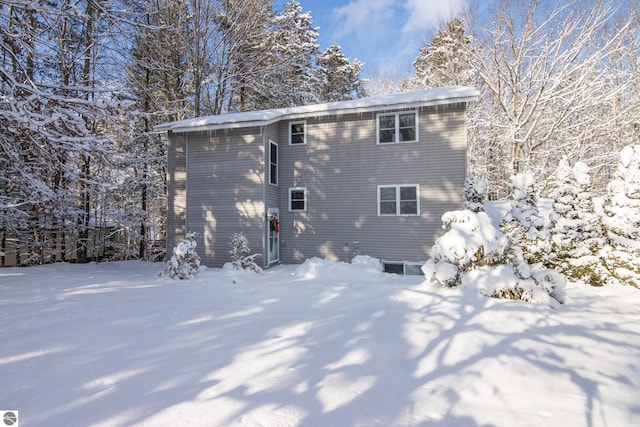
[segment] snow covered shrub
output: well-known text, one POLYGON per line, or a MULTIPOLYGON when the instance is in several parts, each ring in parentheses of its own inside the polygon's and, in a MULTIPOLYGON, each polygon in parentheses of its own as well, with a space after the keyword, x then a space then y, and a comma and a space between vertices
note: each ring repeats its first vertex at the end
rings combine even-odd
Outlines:
POLYGON ((460 286, 473 289, 482 294, 490 297, 515 299, 551 305, 563 300, 562 289, 565 284, 564 278, 556 272, 545 268, 538 264, 531 266, 525 262, 521 249, 510 245, 509 239, 497 228, 492 223, 491 218, 485 213, 466 210, 446 212, 442 217, 443 227, 448 231, 436 241, 430 252, 430 259, 421 267, 427 279, 434 280, 441 285, 451 287, 460 286))
POLYGON ((534 186, 535 179, 531 173, 521 173, 511 177, 512 193, 511 209, 505 216, 500 225, 500 230, 510 239, 510 244, 522 248, 524 259, 531 264, 538 263, 544 261, 550 249, 548 233, 544 226, 544 220, 538 209, 538 201, 534 186))
POLYGON ((184 241, 178 245, 173 250, 173 255, 167 263, 165 274, 172 278, 185 279, 191 279, 198 273, 200 264, 200 258, 196 251, 197 244, 196 241, 197 233, 192 232, 188 232, 184 241))
POLYGON ((474 212, 485 212, 484 202, 486 198, 486 194, 487 184, 485 180, 477 178, 470 174, 465 178, 464 189, 464 208, 474 212))
POLYGON ((572 169, 567 159, 563 158, 560 163, 557 172, 557 188, 554 194, 552 208, 550 215, 551 253, 548 260, 547 265, 551 266, 570 278, 583 281, 593 286, 601 286, 608 280, 609 274, 601 257, 601 251, 605 244, 602 227, 595 211, 591 190, 591 182, 590 171, 587 165, 582 162, 577 162, 572 169))
POLYGON ((564 300, 564 288, 566 281, 562 275, 554 270, 542 268, 538 264, 535 268, 524 263, 518 264, 509 264, 483 267, 470 271, 462 276, 461 287, 474 289, 481 294, 496 298, 517 300, 548 305, 553 307, 564 300))
POLYGON ((640 145, 626 146, 621 152, 617 169, 613 180, 608 184, 604 204, 603 224, 610 247, 605 259, 609 269, 616 278, 622 282, 640 288, 640 145))
POLYGON ((492 225, 490 217, 484 212, 475 213, 469 210, 448 211, 442 216, 443 228, 448 231, 436 241, 430 252, 430 258, 422 268, 426 277, 434 279, 443 285, 451 287, 460 285, 461 280, 460 274, 481 266, 499 264, 505 262, 508 240, 499 230, 492 225))
POLYGON ((248 270, 256 272, 263 272, 262 268, 256 264, 256 259, 262 256, 259 254, 245 255, 250 253, 249 244, 248 240, 242 232, 240 233, 234 233, 229 244, 230 248, 228 252, 231 256, 231 265, 237 270, 248 270))

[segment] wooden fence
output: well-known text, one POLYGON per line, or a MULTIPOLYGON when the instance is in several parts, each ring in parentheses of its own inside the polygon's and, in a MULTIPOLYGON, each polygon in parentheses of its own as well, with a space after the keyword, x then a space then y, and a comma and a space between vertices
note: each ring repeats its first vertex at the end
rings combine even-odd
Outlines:
POLYGON ((68 233, 48 230, 44 231, 40 230, 36 231, 15 233, 7 233, 0 230, 0 267, 24 266, 62 261, 73 262, 77 259, 78 244, 84 244, 87 248, 87 257, 91 260, 99 260, 112 257, 117 250, 117 233, 112 229, 89 229, 89 238, 84 242, 79 242, 76 237, 68 233))

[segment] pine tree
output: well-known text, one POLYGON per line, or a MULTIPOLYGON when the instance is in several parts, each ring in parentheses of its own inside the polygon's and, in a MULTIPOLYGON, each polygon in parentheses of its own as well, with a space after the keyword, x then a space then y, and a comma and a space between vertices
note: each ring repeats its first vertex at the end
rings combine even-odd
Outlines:
POLYGON ((609 183, 604 204, 604 210, 603 223, 611 250, 606 256, 606 263, 613 276, 622 282, 640 288, 640 145, 631 145, 626 147, 620 152, 618 167, 613 180, 609 183))
POLYGON ((512 245, 522 249, 525 261, 529 264, 544 262, 545 255, 549 252, 548 233, 544 226, 544 219, 540 214, 537 206, 538 200, 534 185, 534 176, 529 173, 521 173, 512 177, 511 181, 512 187, 512 193, 511 208, 501 222, 500 229, 509 239, 512 245))
POLYGON ((483 295, 499 298, 521 300, 552 305, 563 301, 563 288, 566 282, 558 272, 545 268, 540 264, 530 265, 525 260, 521 248, 492 224, 491 218, 484 212, 476 213, 468 210, 446 212, 442 218, 445 234, 437 239, 430 252, 430 258, 422 268, 426 278, 444 286, 473 288, 483 295))
POLYGON ((243 74, 237 90, 236 88, 237 108, 241 111, 245 111, 302 105, 319 102, 317 86, 313 65, 319 47, 317 42, 318 30, 312 26, 312 18, 310 13, 303 13, 301 5, 294 0, 289 0, 279 14, 263 13, 264 18, 253 25, 251 30, 257 32, 250 38, 242 41, 240 52, 244 55, 236 59, 236 63, 252 71, 243 74))
POLYGON ((464 208, 476 213, 485 211, 484 202, 486 199, 486 181, 478 178, 470 174, 468 174, 465 180, 464 187, 464 208))
POLYGON ((312 27, 312 17, 310 12, 303 13, 301 5, 296 0, 288 0, 282 12, 276 15, 273 20, 273 28, 270 39, 271 49, 276 61, 273 72, 269 73, 274 85, 271 89, 281 99, 276 102, 281 106, 294 106, 315 103, 319 102, 316 79, 313 67, 315 59, 319 52, 318 37, 318 28, 312 27))
POLYGON ((596 215, 592 197, 590 172, 588 166, 582 162, 576 162, 572 168, 567 159, 563 158, 558 167, 557 176, 558 184, 553 198, 552 211, 550 215, 551 255, 548 264, 570 278, 583 281, 593 286, 602 286, 607 280, 609 275, 603 263, 600 253, 604 245, 603 233, 597 213, 596 215))
POLYGON ((273 1, 250 0, 226 2, 222 9, 219 24, 222 38, 225 42, 224 62, 221 69, 227 68, 229 92, 228 111, 248 111, 281 107, 300 104, 300 99, 306 99, 310 91, 305 86, 309 81, 309 73, 306 67, 299 65, 305 63, 308 49, 317 49, 317 30, 310 27, 310 14, 302 14, 300 5, 293 1, 288 2, 279 14, 273 13, 273 1), (304 35, 305 25, 311 32, 311 47, 304 35))
POLYGON ((231 257, 231 265, 237 270, 248 270, 256 272, 262 272, 262 268, 256 264, 256 259, 262 256, 259 254, 255 254, 247 255, 251 253, 248 240, 243 233, 234 233, 230 242, 229 241, 230 250, 228 251, 231 257))
POLYGON ((351 62, 343 53, 340 46, 335 43, 321 53, 318 58, 320 87, 320 97, 323 102, 329 102, 353 99, 367 96, 366 93, 364 82, 360 77, 364 64, 356 59, 351 62))
POLYGON ((215 23, 217 28, 216 35, 218 39, 217 46, 215 72, 212 79, 218 83, 215 92, 216 103, 220 105, 216 110, 215 114, 231 111, 249 111, 255 109, 255 93, 262 84, 264 67, 267 60, 267 41, 273 16, 273 0, 230 0, 221 3, 216 15, 215 23))
POLYGON ((404 89, 411 90, 456 85, 469 85, 473 79, 474 73, 466 51, 473 41, 472 37, 465 34, 464 22, 457 17, 446 23, 446 27, 434 34, 428 46, 421 48, 417 57, 413 63, 414 75, 402 84, 404 89))
POLYGON ((167 262, 166 268, 164 273, 170 277, 182 280, 186 280, 194 278, 199 271, 200 262, 200 258, 196 251, 197 244, 196 240, 197 234, 193 232, 188 232, 186 235, 185 240, 174 248, 172 257, 167 262))

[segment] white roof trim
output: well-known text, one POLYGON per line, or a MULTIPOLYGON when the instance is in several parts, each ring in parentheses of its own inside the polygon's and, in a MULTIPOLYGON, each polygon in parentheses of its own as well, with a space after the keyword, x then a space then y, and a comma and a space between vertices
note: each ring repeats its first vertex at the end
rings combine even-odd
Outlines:
POLYGON ((155 130, 164 131, 170 131, 177 133, 238 128, 269 125, 278 121, 339 114, 360 113, 399 108, 415 108, 424 106, 441 105, 464 102, 471 102, 477 100, 479 93, 477 89, 469 87, 455 86, 396 94, 384 95, 353 100, 284 108, 238 113, 233 113, 189 119, 161 124, 154 127, 155 130))

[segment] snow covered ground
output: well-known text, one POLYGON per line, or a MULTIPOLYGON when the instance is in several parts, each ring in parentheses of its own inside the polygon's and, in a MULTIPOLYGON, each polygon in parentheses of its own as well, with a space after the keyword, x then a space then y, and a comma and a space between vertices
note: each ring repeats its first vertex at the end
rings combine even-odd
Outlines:
POLYGON ((227 426, 628 426, 640 423, 640 289, 614 286, 599 288, 569 285, 567 303, 558 309, 521 302, 490 299, 459 289, 443 289, 423 282, 423 277, 404 277, 380 273, 364 265, 335 263, 314 259, 300 266, 281 266, 259 274, 242 274, 216 269, 201 272, 194 280, 182 282, 156 275, 163 265, 138 262, 119 262, 83 265, 57 264, 37 267, 0 269, 0 409, 18 409, 22 426, 227 426))

